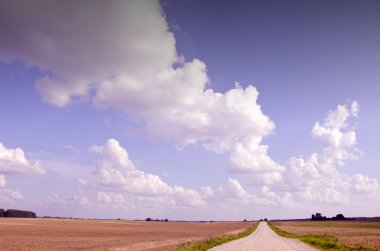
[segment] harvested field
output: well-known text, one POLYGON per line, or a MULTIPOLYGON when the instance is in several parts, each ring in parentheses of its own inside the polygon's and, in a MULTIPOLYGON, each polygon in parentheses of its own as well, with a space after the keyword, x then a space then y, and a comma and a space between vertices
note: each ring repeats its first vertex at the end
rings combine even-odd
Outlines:
POLYGON ((91 250, 95 251, 102 250, 119 251, 130 250, 168 250, 180 244, 225 234, 233 234, 245 230, 253 224, 248 222, 219 222, 209 223, 187 222, 155 222, 135 221, 113 220, 90 220, 32 219, 0 218, 0 250, 5 251, 26 250, 30 251, 35 250, 41 251, 48 250, 91 250))
POLYGON ((358 247, 360 246, 370 248, 374 250, 380 250, 380 222, 364 221, 279 221, 277 222, 270 222, 275 226, 286 232, 294 234, 305 235, 309 234, 314 235, 327 235, 337 239, 340 242, 350 247, 358 247))

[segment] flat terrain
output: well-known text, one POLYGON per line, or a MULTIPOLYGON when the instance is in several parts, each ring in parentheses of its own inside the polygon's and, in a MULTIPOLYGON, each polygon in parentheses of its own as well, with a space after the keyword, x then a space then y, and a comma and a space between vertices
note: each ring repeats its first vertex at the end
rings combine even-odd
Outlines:
POLYGON ((253 225, 253 223, 243 222, 225 222, 203 223, 181 222, 155 222, 135 221, 113 220, 85 220, 53 219, 30 219, 0 218, 0 250, 5 251, 27 250, 30 251, 35 250, 42 251, 47 250, 51 251, 56 250, 111 250, 168 250, 176 246, 181 243, 198 240, 225 234, 234 234, 242 231, 253 225))
POLYGON ((320 235, 329 235, 348 246, 353 247, 361 246, 371 248, 375 250, 380 250, 380 222, 364 221, 282 221, 280 222, 270 222, 275 226, 284 231, 294 234, 307 235, 305 234, 320 235))
POLYGON ((250 235, 244 238, 236 240, 214 248, 210 249, 210 251, 248 251, 271 251, 275 250, 284 251, 316 251, 318 250, 305 244, 298 240, 289 238, 282 237, 277 234, 270 228, 266 222, 261 222, 257 230, 250 235))

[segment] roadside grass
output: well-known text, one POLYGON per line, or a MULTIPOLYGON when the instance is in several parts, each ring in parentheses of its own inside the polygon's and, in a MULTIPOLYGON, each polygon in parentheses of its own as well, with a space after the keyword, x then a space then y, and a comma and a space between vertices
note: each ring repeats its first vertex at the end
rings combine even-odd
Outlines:
POLYGON ((288 238, 295 238, 300 240, 310 245, 322 250, 335 251, 374 251, 374 250, 363 246, 349 247, 343 244, 338 242, 337 239, 327 235, 298 235, 286 232, 278 228, 269 222, 268 224, 271 228, 273 230, 278 234, 281 236, 288 238))
POLYGON ((254 225, 245 231, 238 234, 221 236, 216 237, 192 243, 185 244, 178 247, 172 250, 173 251, 205 251, 216 246, 232 241, 238 239, 248 236, 256 230, 260 222, 256 222, 254 225))

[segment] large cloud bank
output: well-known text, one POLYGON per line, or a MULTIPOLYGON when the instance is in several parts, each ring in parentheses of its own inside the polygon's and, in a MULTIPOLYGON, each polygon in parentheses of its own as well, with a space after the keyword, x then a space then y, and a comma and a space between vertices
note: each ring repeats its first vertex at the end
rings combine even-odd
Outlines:
MULTIPOLYGON (((306 157, 291 157, 283 167, 281 175, 276 183, 263 184, 254 186, 243 187, 237 178, 229 178, 224 186, 216 188, 205 186, 197 190, 187 189, 180 186, 171 186, 164 182, 159 176, 145 173, 137 168, 130 158, 126 150, 114 139, 109 139, 103 146, 93 146, 92 151, 102 156, 98 162, 97 175, 99 192, 98 197, 99 202, 115 204, 119 206, 132 204, 137 205, 144 198, 149 200, 144 200, 145 206, 162 205, 173 208, 201 207, 210 209, 211 205, 232 210, 235 204, 253 206, 284 206, 290 208, 302 208, 311 205, 341 205, 364 206, 363 200, 368 202, 380 201, 379 194, 380 190, 378 180, 361 174, 347 175, 342 170, 347 161, 361 157, 361 153, 356 147, 356 134, 349 122, 357 117, 359 112, 359 104, 355 101, 342 105, 338 105, 336 109, 329 112, 323 122, 316 122, 311 131, 311 135, 314 139, 326 142, 327 146, 320 152, 315 152, 306 157)), ((254 174, 247 172, 237 174, 247 180, 255 179, 254 174)))
POLYGON ((267 154, 267 146, 261 144, 262 138, 272 133, 275 127, 274 123, 262 111, 257 99, 259 94, 255 87, 241 88, 239 84, 225 93, 218 93, 209 88, 209 82, 205 64, 196 59, 186 63, 176 52, 174 35, 169 31, 159 1, 110 1, 106 4, 102 1, 63 2, 59 1, 40 1, 29 3, 14 1, 2 2, 0 29, 6 38, 0 41, 0 60, 9 61, 18 59, 46 71, 47 75, 36 81, 36 86, 45 101, 61 107, 78 100, 89 100, 97 107, 121 109, 130 116, 144 121, 146 136, 156 140, 174 141, 179 145, 200 144, 205 148, 218 153, 229 152, 234 171, 264 175, 265 179, 257 179, 265 183, 271 183, 280 179, 283 168, 273 161, 267 154), (26 22, 18 22, 20 14, 26 22))
POLYGON ((127 209, 131 207, 146 208, 161 208, 175 210, 180 209, 185 210, 200 209, 213 211, 212 206, 216 206, 216 208, 225 208, 234 205, 249 204, 253 205, 264 204, 261 198, 251 194, 245 190, 237 179, 229 178, 225 185, 217 188, 212 188, 208 186, 204 186, 197 190, 191 189, 176 185, 170 185, 163 181, 158 175, 150 174, 138 169, 130 157, 126 149, 122 147, 118 141, 114 139, 108 139, 106 143, 100 146, 96 145, 91 147, 91 151, 101 157, 98 159, 96 175, 97 201, 100 207, 104 207, 110 205, 115 208, 127 209))

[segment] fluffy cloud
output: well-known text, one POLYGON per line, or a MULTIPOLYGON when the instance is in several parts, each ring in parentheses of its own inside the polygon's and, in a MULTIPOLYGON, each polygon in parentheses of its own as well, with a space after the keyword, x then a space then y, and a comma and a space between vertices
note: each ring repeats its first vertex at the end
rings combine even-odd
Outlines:
POLYGON ((45 172, 41 165, 37 162, 32 163, 26 159, 24 152, 21 148, 14 148, 16 149, 7 148, 0 142, 0 202, 7 204, 12 204, 16 200, 23 199, 23 195, 19 191, 5 188, 6 182, 6 175, 19 175, 42 174, 45 172))
POLYGON ((0 142, 0 174, 6 174, 4 175, 13 174, 40 174, 45 173, 39 162, 30 163, 25 157, 24 151, 20 148, 10 149, 12 148, 7 148, 0 142))
POLYGON ((342 172, 339 168, 343 166, 347 160, 354 159, 360 156, 360 151, 355 147, 356 143, 356 134, 353 128, 349 128, 349 120, 358 116, 359 107, 358 102, 354 101, 345 105, 340 105, 334 110, 329 112, 324 122, 317 122, 311 131, 313 138, 322 140, 328 144, 321 153, 312 153, 308 158, 298 157, 290 158, 286 170, 282 188, 292 192, 295 198, 299 201, 330 202, 347 204, 352 203, 352 199, 355 195, 372 196, 380 192, 377 180, 360 174, 350 176, 342 172))
POLYGON ((243 188, 239 181, 236 179, 229 178, 227 183, 225 187, 219 187, 219 188, 216 192, 212 192, 212 193, 215 197, 214 196, 214 200, 227 200, 227 201, 231 199, 235 200, 237 199, 239 200, 246 199, 250 196, 247 191, 243 188))
POLYGON ((149 174, 137 169, 130 159, 126 150, 120 146, 119 142, 114 139, 109 139, 103 146, 93 146, 92 150, 96 153, 101 155, 101 159, 98 163, 98 179, 101 189, 107 191, 98 191, 98 201, 103 202, 115 202, 119 204, 124 202, 124 198, 123 193, 137 200, 142 197, 150 197, 157 201, 161 201, 176 206, 204 206, 205 202, 197 191, 190 189, 186 189, 180 186, 171 186, 166 183, 157 175, 149 174))
POLYGON ((238 172, 250 172, 255 177, 265 176, 261 181, 272 183, 281 179, 282 168, 267 155, 267 146, 261 144, 262 138, 272 133, 275 127, 274 123, 263 113, 257 101, 259 93, 254 86, 243 88, 237 83, 235 87, 224 93, 216 93, 211 89, 205 63, 197 59, 185 63, 182 57, 177 55, 174 36, 169 30, 159 1, 109 1, 106 6, 102 1, 86 1, 66 3, 57 0, 26 3, 17 0, 4 2, 0 11, 1 22, 0 29, 6 39, 0 41, 0 59, 7 62, 18 59, 47 72, 45 76, 36 81, 36 86, 46 102, 62 107, 76 100, 88 100, 98 107, 124 110, 131 117, 142 120, 145 127, 145 133, 148 138, 156 140, 173 141, 180 146, 192 144, 200 144, 206 149, 219 153, 227 152, 231 153, 232 170, 238 172), (26 22, 18 22, 20 14, 26 22))
POLYGON ((159 70, 169 67, 177 60, 173 35, 169 32, 158 1, 110 1, 106 4, 102 1, 86 1, 64 3, 58 0, 46 1, 36 1, 32 3, 18 0, 14 1, 2 1, 0 15, 2 20, 0 28, 3 39, 0 43, 0 58, 5 61, 19 59, 32 66, 36 66, 50 73, 36 82, 37 89, 41 92, 45 101, 60 106, 64 106, 71 102, 73 98, 84 97, 88 95, 89 91, 94 84, 101 82, 125 72, 134 72, 136 77, 148 78, 159 70), (23 16, 23 22, 20 22, 19 16, 23 16))
POLYGON ((360 152, 354 148, 356 141, 356 133, 352 129, 348 128, 348 120, 353 117, 358 117, 359 107, 358 103, 355 101, 348 105, 339 105, 335 111, 329 112, 324 122, 324 123, 317 122, 314 126, 312 130, 312 134, 314 138, 319 139, 328 143, 329 147, 325 149, 324 156, 327 162, 334 161, 341 165, 348 159, 353 159, 357 157, 360 152))
POLYGON ((264 184, 264 185, 276 183, 282 181, 282 174, 285 169, 284 167, 278 164, 270 158, 267 152, 268 146, 260 144, 261 139, 257 139, 257 137, 248 137, 241 142, 235 143, 233 147, 230 159, 233 164, 231 168, 232 173, 244 175, 251 184, 264 184))
POLYGON ((214 189, 208 186, 197 190, 190 189, 179 186, 170 185, 164 182, 159 176, 146 173, 138 169, 130 159, 127 151, 120 144, 116 139, 109 139, 104 145, 98 146, 94 146, 90 149, 101 156, 97 166, 97 174, 98 186, 97 199, 100 204, 109 205, 113 208, 119 208, 128 209, 136 207, 160 207, 176 209, 181 208, 186 208, 201 207, 205 209, 211 204, 226 208, 232 208, 231 205, 241 204, 252 205, 260 205, 277 204, 281 198, 277 196, 267 188, 262 191, 259 195, 252 194, 243 187, 237 179, 228 178, 227 183, 223 186, 214 189), (272 202, 274 197, 277 202, 272 202))

